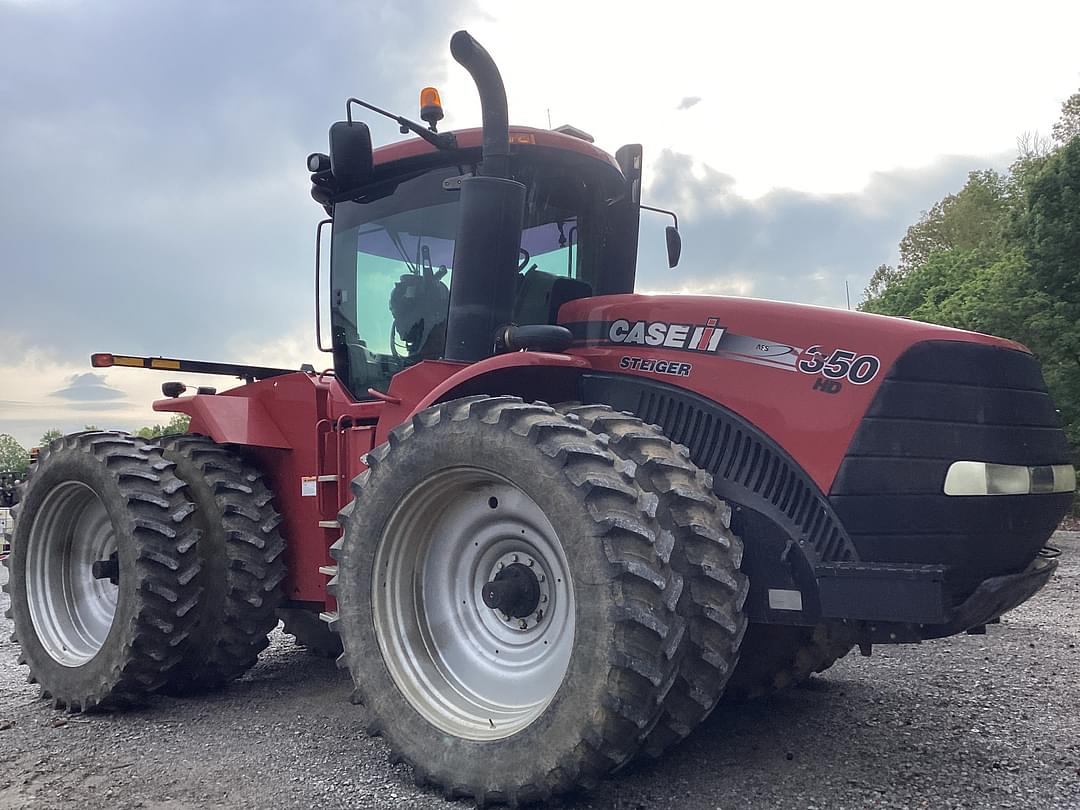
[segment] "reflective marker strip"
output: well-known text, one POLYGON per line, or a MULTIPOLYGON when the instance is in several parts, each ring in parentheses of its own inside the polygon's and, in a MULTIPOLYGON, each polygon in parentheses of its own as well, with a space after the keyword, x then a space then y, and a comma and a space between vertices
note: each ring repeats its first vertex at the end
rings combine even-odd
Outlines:
POLYGON ((158 369, 180 369, 181 365, 180 361, 168 359, 150 359, 150 367, 158 369))
POLYGON ((768 591, 768 598, 769 608, 775 610, 801 611, 803 607, 801 592, 797 590, 781 589, 770 589, 768 591))
POLYGON ((1031 466, 1005 465, 972 461, 956 461, 949 467, 944 484, 944 494, 954 496, 1011 495, 1066 493, 1076 491, 1077 480, 1075 468, 1068 464, 1031 466))

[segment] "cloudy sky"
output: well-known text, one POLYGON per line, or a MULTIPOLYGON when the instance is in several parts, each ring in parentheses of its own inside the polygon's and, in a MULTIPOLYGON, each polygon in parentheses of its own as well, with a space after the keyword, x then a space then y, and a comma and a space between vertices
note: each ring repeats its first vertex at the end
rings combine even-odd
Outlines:
MULTIPOLYGON (((525 125, 574 124, 612 152, 624 142, 642 142, 646 151, 646 202, 678 209, 685 239, 682 264, 669 272, 663 260, 663 219, 645 220, 638 274, 640 289, 761 296, 843 307, 845 279, 856 301, 874 266, 893 260, 905 228, 975 168, 1007 166, 1023 131, 1048 131, 1063 100, 1080 87, 1080 3, 840 3, 589 3, 549 0, 541 4, 415 0, 345 3, 0 0, 0 429, 30 446, 46 428, 77 429, 87 423, 132 428, 156 421, 150 407, 164 374, 86 368, 91 351, 110 351, 283 365, 320 361, 312 345, 312 230, 321 212, 309 198, 304 156, 325 146, 326 130, 351 94, 413 116, 419 87, 440 86, 450 128, 477 124, 480 110, 467 76, 448 56, 449 35, 468 27, 497 59, 507 83, 512 121, 525 125)), ((377 144, 399 139, 395 126, 377 120, 372 127, 377 144)))

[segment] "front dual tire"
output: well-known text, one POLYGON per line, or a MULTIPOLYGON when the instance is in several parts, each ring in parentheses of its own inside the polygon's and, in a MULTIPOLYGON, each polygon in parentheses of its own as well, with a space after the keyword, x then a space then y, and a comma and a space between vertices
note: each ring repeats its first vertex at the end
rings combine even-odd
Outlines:
POLYGON ((630 759, 659 720, 664 697, 674 684, 685 622, 675 611, 683 583, 669 563, 673 539, 656 519, 657 499, 635 484, 632 467, 609 450, 604 439, 551 408, 506 397, 475 397, 446 403, 420 413, 368 456, 369 469, 353 482, 355 501, 341 513, 344 535, 332 551, 338 562, 336 593, 345 662, 368 713, 370 732, 384 734, 397 756, 411 764, 418 783, 435 785, 451 796, 472 796, 480 802, 530 803, 588 785, 630 759))

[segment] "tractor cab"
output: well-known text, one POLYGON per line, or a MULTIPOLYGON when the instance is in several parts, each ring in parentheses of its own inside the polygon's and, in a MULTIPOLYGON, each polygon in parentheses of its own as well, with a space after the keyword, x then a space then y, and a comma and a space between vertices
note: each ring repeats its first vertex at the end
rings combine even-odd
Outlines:
MULTIPOLYGON (((393 375, 418 362, 446 358, 446 338, 464 179, 483 174, 479 129, 454 134, 455 150, 437 151, 420 138, 374 150, 370 180, 360 187, 333 194, 315 172, 313 194, 332 215, 330 290, 332 348, 338 377, 356 399, 370 399, 369 390, 385 391, 393 375)), ((518 326, 555 324, 559 308, 570 300, 633 291, 636 256, 640 147, 623 147, 617 160, 577 136, 515 127, 510 133, 509 179, 525 188, 517 261, 494 271, 511 277, 510 323, 518 326)))

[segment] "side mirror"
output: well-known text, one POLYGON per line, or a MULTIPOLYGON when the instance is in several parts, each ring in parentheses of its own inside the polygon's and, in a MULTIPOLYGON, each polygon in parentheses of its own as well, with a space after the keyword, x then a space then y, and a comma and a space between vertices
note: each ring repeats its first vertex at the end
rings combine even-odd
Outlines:
POLYGON ((680 233, 675 226, 667 226, 665 234, 666 236, 666 245, 669 268, 676 267, 680 259, 682 246, 680 233))
POLYGON ((337 187, 342 190, 357 188, 369 182, 373 173, 373 153, 370 131, 366 124, 356 121, 340 121, 331 125, 329 132, 329 152, 330 168, 337 187))

